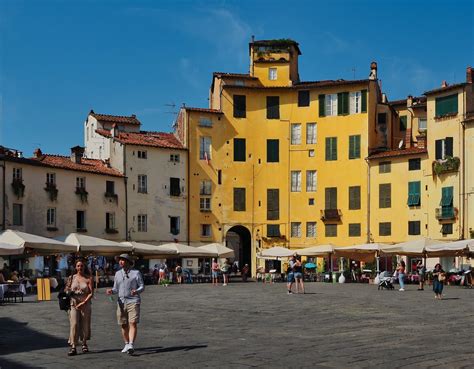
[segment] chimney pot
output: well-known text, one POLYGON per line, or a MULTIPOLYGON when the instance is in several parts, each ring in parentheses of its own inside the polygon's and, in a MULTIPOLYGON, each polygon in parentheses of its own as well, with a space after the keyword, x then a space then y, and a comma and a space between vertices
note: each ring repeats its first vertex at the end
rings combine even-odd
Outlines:
POLYGON ((40 158, 42 156, 42 152, 40 148, 38 148, 34 150, 34 157, 36 158, 40 158))
POLYGON ((371 71, 370 69, 369 79, 372 80, 376 80, 377 78, 377 62, 373 61, 372 63, 371 61, 370 67, 371 71))
POLYGON ((85 150, 84 147, 78 146, 76 146, 71 148, 71 155, 70 157, 72 162, 77 163, 75 164, 80 164, 85 150))
POLYGON ((474 75, 474 71, 472 67, 470 66, 468 66, 466 70, 466 82, 471 84, 473 83, 474 75))
POLYGON ((443 88, 448 87, 448 84, 446 80, 443 80, 441 86, 443 88))

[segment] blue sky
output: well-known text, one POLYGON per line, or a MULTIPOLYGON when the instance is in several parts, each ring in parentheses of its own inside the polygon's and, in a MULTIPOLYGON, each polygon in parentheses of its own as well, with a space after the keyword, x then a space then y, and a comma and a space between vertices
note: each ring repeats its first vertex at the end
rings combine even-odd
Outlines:
POLYGON ((450 83, 464 81, 466 67, 474 64, 474 1, 323 1, 246 1, 44 1, 0 0, 0 145, 20 149, 29 157, 36 146, 48 153, 68 154, 70 147, 83 143, 83 122, 91 108, 100 113, 123 115, 136 114, 143 124, 141 129, 170 131, 175 113, 183 102, 190 106, 207 107, 208 90, 213 71, 248 73, 248 43, 252 34, 258 39, 291 38, 299 42, 303 54, 300 59, 300 78, 306 80, 367 78, 371 60, 377 61, 384 91, 391 100, 403 98, 409 94, 418 95, 429 89, 438 87, 443 79, 450 83))

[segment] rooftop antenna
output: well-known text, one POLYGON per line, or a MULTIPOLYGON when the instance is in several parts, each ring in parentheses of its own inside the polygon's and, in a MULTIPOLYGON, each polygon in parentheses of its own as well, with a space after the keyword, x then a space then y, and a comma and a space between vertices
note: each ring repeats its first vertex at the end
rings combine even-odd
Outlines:
POLYGON ((165 111, 166 114, 170 114, 177 115, 177 112, 175 111, 176 105, 174 102, 172 102, 168 104, 163 105, 169 108, 171 108, 172 111, 165 111))
POLYGON ((356 68, 354 67, 352 67, 353 77, 354 81, 355 79, 356 68))

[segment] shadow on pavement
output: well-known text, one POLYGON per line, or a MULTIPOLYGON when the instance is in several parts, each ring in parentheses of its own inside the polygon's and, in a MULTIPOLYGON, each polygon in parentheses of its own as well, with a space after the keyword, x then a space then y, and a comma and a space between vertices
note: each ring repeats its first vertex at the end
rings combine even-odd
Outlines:
POLYGON ((9 360, 4 358, 0 358, 0 368, 3 369, 14 369, 12 368, 19 369, 41 369, 41 367, 25 365, 26 364, 21 364, 12 360, 9 360))
MULTIPOLYGON (((61 339, 29 328, 27 322, 22 322, 9 318, 2 318, 0 320, 1 333, 0 338, 0 355, 5 355, 13 353, 25 352, 61 347, 67 347, 66 339, 61 339)), ((8 365, 3 367, 8 368, 8 365)))
POLYGON ((160 347, 154 347, 139 349, 135 352, 133 356, 141 356, 161 353, 179 351, 189 351, 197 349, 206 348, 209 346, 205 345, 190 345, 188 346, 182 346, 160 347))

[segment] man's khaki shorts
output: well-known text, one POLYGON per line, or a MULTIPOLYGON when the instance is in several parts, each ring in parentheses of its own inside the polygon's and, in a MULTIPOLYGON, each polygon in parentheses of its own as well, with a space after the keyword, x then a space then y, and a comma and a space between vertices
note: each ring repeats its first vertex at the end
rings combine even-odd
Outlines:
POLYGON ((117 307, 117 321, 119 325, 124 325, 130 323, 139 323, 140 313, 140 304, 134 303, 127 303, 123 304, 119 303, 117 307))

